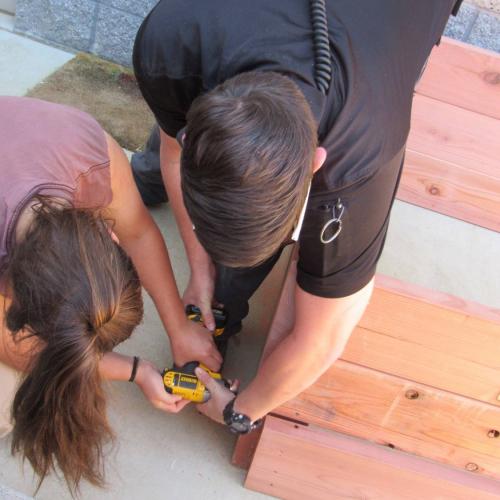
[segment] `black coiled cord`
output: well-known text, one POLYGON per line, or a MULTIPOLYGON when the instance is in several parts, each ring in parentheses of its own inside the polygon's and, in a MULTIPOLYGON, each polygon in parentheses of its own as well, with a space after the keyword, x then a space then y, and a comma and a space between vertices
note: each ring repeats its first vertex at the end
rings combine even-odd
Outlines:
POLYGON ((310 0, 310 8, 313 32, 314 58, 314 68, 316 85, 321 92, 326 95, 329 88, 332 76, 332 71, 331 56, 328 31, 325 0, 310 0))

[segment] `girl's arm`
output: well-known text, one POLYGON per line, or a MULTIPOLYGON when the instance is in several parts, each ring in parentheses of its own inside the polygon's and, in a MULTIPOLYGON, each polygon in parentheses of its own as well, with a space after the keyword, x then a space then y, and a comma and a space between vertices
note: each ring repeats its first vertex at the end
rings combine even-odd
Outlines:
MULTIPOLYGON (((20 372, 28 372, 31 358, 41 347, 41 343, 35 336, 18 341, 14 341, 13 333, 8 329, 5 323, 5 314, 9 305, 10 300, 0 294, 0 362, 5 364, 20 372)), ((164 389, 162 377, 156 367, 148 361, 140 359, 135 381, 151 404, 161 410, 176 413, 190 402, 179 397, 167 394, 164 389)), ((99 362, 99 371, 102 379, 128 381, 132 371, 133 357, 111 352, 105 354, 99 362)), ((19 338, 22 338, 22 331, 19 338)))
MULTIPOLYGON (((148 361, 141 359, 139 362, 137 372, 135 378, 135 382, 140 388, 146 397, 155 408, 172 413, 178 412, 188 404, 189 400, 183 400, 182 397, 168 394, 165 390, 162 377, 160 373, 154 364, 148 361)), ((115 380, 128 381, 132 373, 133 361, 133 357, 111 352, 104 355, 99 364, 99 370, 102 378, 109 380, 115 380)))
POLYGON ((111 183, 113 194, 113 200, 103 213, 104 217, 111 219, 113 223, 112 229, 118 238, 121 245, 133 261, 143 285, 151 296, 170 339, 175 363, 181 365, 194 360, 202 362, 213 370, 219 370, 222 359, 213 341, 211 333, 206 329, 188 320, 185 315, 183 304, 178 292, 166 246, 159 230, 143 203, 134 181, 129 163, 122 149, 112 138, 108 136, 108 145, 111 163, 111 183))

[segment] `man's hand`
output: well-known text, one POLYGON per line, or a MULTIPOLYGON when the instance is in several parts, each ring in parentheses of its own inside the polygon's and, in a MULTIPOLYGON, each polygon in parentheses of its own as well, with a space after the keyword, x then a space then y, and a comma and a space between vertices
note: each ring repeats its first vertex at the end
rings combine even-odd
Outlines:
POLYGON ((180 396, 168 394, 165 390, 162 377, 160 373, 154 365, 148 361, 140 360, 138 370, 135 381, 151 404, 156 408, 169 413, 176 413, 183 409, 191 401, 185 400, 180 396))
POLYGON ((212 311, 212 307, 216 275, 215 266, 206 252, 202 249, 197 252, 195 260, 191 265, 191 274, 189 282, 183 296, 183 302, 185 306, 190 304, 195 305, 200 308, 206 328, 212 331, 215 329, 215 322, 212 311))
POLYGON ((187 319, 181 331, 176 332, 175 337, 171 335, 171 344, 174 361, 177 366, 182 366, 187 363, 193 361, 197 361, 201 362, 214 371, 218 372, 223 360, 221 355, 214 343, 213 337, 211 332, 202 326, 187 319))
POLYGON ((234 381, 231 385, 230 389, 228 389, 208 375, 206 371, 200 368, 196 368, 195 373, 198 378, 206 387, 209 390, 211 397, 209 401, 197 406, 199 411, 206 416, 219 423, 224 423, 223 416, 223 410, 230 401, 235 398, 239 385, 239 381, 234 381))

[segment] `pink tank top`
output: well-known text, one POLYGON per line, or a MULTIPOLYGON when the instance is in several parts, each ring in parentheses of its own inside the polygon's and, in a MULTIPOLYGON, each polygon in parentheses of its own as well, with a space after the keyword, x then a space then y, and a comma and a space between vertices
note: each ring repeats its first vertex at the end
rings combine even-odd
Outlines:
POLYGON ((4 293, 4 277, 10 251, 13 247, 17 220, 25 205, 37 194, 58 197, 68 201, 76 208, 98 208, 108 206, 112 199, 108 150, 104 131, 94 119, 84 112, 65 106, 30 98, 0 96, 0 293, 4 293))

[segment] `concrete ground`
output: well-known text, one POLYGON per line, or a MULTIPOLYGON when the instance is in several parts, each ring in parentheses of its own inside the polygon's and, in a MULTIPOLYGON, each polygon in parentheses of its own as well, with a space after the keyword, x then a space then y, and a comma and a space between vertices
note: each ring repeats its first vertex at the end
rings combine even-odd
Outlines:
POLYGON ((496 232, 416 206, 396 200, 393 209, 385 248, 378 266, 378 272, 408 282, 447 293, 497 309, 500 308, 499 262, 500 248, 500 234, 496 232))
MULTIPOLYGON (((226 429, 197 414, 194 407, 188 407, 179 415, 167 415, 151 408, 136 386, 126 383, 111 383, 109 387, 109 415, 117 436, 116 446, 109 451, 107 466, 109 486, 104 491, 82 484, 81 497, 86 500, 102 499, 123 500, 166 498, 170 500, 199 498, 223 500, 267 498, 243 488, 244 473, 229 464, 235 438, 226 429)), ((498 282, 498 256, 500 252, 500 235, 496 233, 401 202, 395 202, 387 245, 379 267, 381 273, 495 307, 500 303, 500 289, 498 282)), ((72 55, 13 34, 9 19, 0 14, 0 95, 23 95, 28 89, 67 61, 72 55)), ((285 265, 281 262, 254 299, 252 315, 246 322, 239 343, 230 344, 226 375, 240 377, 245 385, 256 369, 266 330, 279 290, 279 277, 285 265)), ((150 300, 145 296, 146 306, 145 321, 128 342, 118 348, 120 352, 137 355, 155 362, 160 369, 172 363, 164 331, 150 300)), ((33 494, 34 483, 29 467, 22 468, 18 460, 10 456, 8 438, 0 441, 0 500, 23 499, 33 494)), ((165 236, 180 289, 184 288, 189 276, 184 254, 169 206, 151 210, 165 236)), ((65 487, 56 477, 49 477, 35 497, 42 500, 62 500, 71 498, 65 487)))
POLYGON ((21 37, 8 31, 12 22, 10 16, 0 13, 0 95, 11 95, 22 96, 31 88, 73 57, 72 54, 35 42, 27 38, 21 37))

